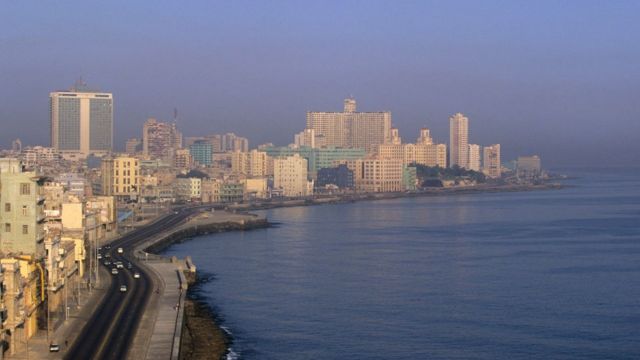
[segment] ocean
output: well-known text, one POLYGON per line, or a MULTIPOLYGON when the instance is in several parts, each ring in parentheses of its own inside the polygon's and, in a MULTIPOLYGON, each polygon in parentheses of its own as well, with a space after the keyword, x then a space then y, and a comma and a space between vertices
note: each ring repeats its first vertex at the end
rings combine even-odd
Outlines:
POLYGON ((211 279, 198 288, 233 338, 231 358, 258 359, 640 359, 640 169, 572 169, 563 172, 574 177, 564 183, 570 186, 560 190, 439 196, 277 209, 263 212, 275 226, 267 229, 202 236, 167 248, 165 256, 192 257, 201 274, 211 279))

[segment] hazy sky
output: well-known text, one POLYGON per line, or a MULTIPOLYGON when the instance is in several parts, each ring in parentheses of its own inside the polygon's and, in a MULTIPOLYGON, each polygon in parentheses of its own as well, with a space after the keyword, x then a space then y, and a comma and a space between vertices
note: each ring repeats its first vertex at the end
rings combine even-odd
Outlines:
POLYGON ((290 144, 294 133, 304 129, 306 110, 341 111, 343 98, 353 94, 361 111, 389 110, 404 141, 415 141, 419 127, 430 127, 437 142, 448 142, 448 116, 461 111, 470 117, 470 142, 481 144, 502 143, 503 159, 538 152, 547 165, 640 164, 640 1, 279 1, 102 1, 2 1, 0 5, 0 147, 8 147, 12 139, 19 137, 26 144, 49 144, 48 92, 68 88, 81 74, 89 85, 115 94, 115 146, 122 149, 126 137, 139 137, 146 117, 171 120, 174 106, 179 109, 179 126, 186 135, 232 132, 248 137, 252 146, 266 142, 290 144))

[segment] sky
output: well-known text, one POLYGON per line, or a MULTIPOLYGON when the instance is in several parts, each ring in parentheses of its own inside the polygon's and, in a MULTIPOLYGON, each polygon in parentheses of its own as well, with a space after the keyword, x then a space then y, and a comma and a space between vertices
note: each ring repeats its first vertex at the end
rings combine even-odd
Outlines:
POLYGON ((393 122, 405 142, 414 142, 421 127, 429 127, 436 142, 448 142, 448 116, 460 111, 470 118, 470 142, 482 145, 500 143, 505 161, 521 155, 539 154, 546 166, 640 165, 640 1, 302 1, 5 1, 0 3, 0 147, 7 148, 13 139, 20 138, 25 145, 49 144, 49 92, 68 88, 81 76, 88 85, 114 94, 114 146, 123 150, 126 138, 141 136, 142 123, 149 117, 171 121, 174 107, 178 109, 178 125, 186 136, 232 132, 249 138, 251 147, 268 142, 286 146, 305 125, 305 111, 341 111, 343 99, 353 95, 361 111, 392 111, 393 122))

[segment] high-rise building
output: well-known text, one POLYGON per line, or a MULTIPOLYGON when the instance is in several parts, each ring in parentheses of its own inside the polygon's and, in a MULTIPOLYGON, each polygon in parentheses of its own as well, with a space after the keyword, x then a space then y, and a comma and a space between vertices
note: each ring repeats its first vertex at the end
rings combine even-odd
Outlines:
POLYGON ((45 235, 43 222, 45 218, 44 209, 44 195, 43 190, 44 178, 37 175, 37 173, 24 171, 22 164, 18 159, 4 158, 0 160, 0 251, 7 253, 32 255, 40 259, 44 254, 44 245, 43 240, 45 235))
POLYGON ((468 169, 471 170, 476 171, 480 171, 481 167, 480 152, 480 146, 476 144, 469 144, 469 160, 468 169))
POLYGON ((484 147, 483 166, 483 171, 485 175, 491 178, 499 178, 501 175, 501 165, 500 144, 496 144, 484 147))
POLYGON ((192 163, 192 158, 189 149, 179 149, 175 151, 174 163, 174 167, 181 169, 188 169, 191 167, 192 163))
POLYGON ((67 91, 58 91, 50 93, 51 146, 64 154, 73 153, 85 157, 90 154, 105 154, 113 150, 113 97, 111 93, 97 92, 88 90, 83 86, 77 86, 67 91))
POLYGON ((450 157, 449 165, 452 167, 456 165, 463 168, 468 168, 469 166, 468 127, 468 118, 459 112, 449 118, 450 126, 450 141, 449 145, 450 149, 449 153, 450 157))
POLYGON ((221 147, 223 152, 230 152, 237 151, 248 152, 249 147, 249 143, 247 138, 237 136, 233 133, 228 133, 221 136, 221 147))
POLYGON ((307 160, 298 154, 291 155, 293 156, 274 158, 274 190, 281 191, 283 196, 290 197, 304 196, 311 195, 309 191, 309 182, 307 176, 307 160))
POLYGON ((537 154, 532 156, 522 156, 518 157, 517 162, 517 173, 518 177, 523 178, 534 178, 538 177, 542 174, 541 161, 540 157, 537 154))
POLYGON ((190 151, 193 161, 197 163, 202 166, 207 166, 211 165, 212 161, 212 153, 213 151, 211 143, 205 140, 198 140, 190 145, 190 151))
POLYGON ((149 118, 145 123, 143 127, 143 152, 145 156, 149 156, 153 159, 159 159, 172 160, 176 150, 182 147, 182 135, 178 130, 175 123, 167 123, 159 122, 153 118, 149 118))
POLYGON ((120 157, 102 159, 102 164, 101 168, 102 174, 102 187, 103 195, 120 197, 135 196, 140 193, 140 168, 138 158, 122 156, 120 157))
POLYGON ((383 159, 375 157, 365 159, 345 161, 344 163, 353 171, 356 191, 365 192, 393 192, 405 190, 404 181, 404 166, 402 160, 396 159, 383 159))
POLYGON ((231 162, 232 172, 238 175, 242 175, 250 177, 262 177, 274 174, 273 173, 273 159, 265 152, 254 149, 249 152, 236 151, 231 154, 231 162))
POLYGON ((315 146, 319 147, 332 146, 346 148, 361 148, 368 152, 375 151, 377 145, 391 142, 391 132, 392 124, 390 112, 356 112, 356 101, 353 99, 346 99, 344 103, 344 112, 307 112, 307 129, 313 129, 315 132, 315 146))

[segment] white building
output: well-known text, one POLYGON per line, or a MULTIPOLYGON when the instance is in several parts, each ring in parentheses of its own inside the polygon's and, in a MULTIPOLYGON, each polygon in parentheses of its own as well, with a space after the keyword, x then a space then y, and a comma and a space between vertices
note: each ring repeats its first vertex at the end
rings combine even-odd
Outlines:
POLYGON ((309 184, 307 170, 307 160, 298 154, 286 157, 279 157, 274 159, 274 190, 281 191, 283 196, 292 197, 312 195, 309 191, 309 184))
POLYGON ((449 144, 450 148, 450 159, 449 163, 450 167, 457 165, 463 168, 468 168, 469 166, 468 127, 468 118, 459 112, 449 118, 450 126, 450 140, 449 144))
POLYGON ((480 146, 476 144, 469 144, 469 164, 468 169, 471 170, 476 171, 480 171, 481 167, 480 152, 480 146))
POLYGON ((51 142, 52 147, 64 154, 71 154, 85 157, 91 153, 104 154, 112 151, 113 141, 113 97, 111 93, 97 92, 87 90, 82 86, 77 86, 68 91, 50 92, 51 142))

